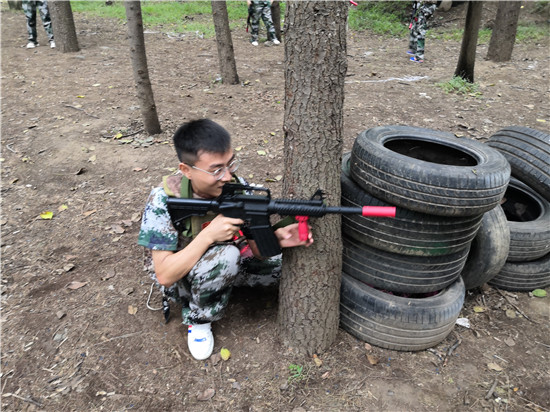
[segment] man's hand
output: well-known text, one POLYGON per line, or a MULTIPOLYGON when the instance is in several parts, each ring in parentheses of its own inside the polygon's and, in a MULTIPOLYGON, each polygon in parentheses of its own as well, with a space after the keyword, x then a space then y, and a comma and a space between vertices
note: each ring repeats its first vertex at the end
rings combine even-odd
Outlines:
POLYGON ((278 229, 274 232, 282 248, 300 246, 304 246, 309 247, 313 242, 313 236, 310 228, 308 224, 309 231, 307 240, 300 240, 299 233, 299 223, 295 223, 278 229))
POLYGON ((227 241, 232 240, 235 234, 240 230, 240 226, 245 222, 240 219, 226 217, 220 214, 210 222, 210 224, 203 229, 198 235, 206 236, 210 239, 211 243, 227 241))

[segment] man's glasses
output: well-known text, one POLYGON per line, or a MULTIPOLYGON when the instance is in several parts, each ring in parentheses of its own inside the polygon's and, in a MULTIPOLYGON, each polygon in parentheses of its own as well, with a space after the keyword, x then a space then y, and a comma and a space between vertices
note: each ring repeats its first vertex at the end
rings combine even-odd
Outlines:
POLYGON ((211 172, 197 167, 193 165, 189 165, 191 166, 191 168, 207 173, 212 176, 217 180, 222 180, 225 175, 227 171, 231 174, 235 172, 238 168, 240 164, 240 160, 238 158, 234 158, 226 167, 222 167, 215 170, 211 172))

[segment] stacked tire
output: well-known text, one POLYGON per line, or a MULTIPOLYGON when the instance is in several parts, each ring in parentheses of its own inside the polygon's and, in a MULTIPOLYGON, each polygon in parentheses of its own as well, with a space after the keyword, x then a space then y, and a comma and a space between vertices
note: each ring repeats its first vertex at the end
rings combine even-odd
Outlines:
MULTIPOLYGON (((351 153, 344 156, 342 166, 342 206, 397 206, 396 218, 371 218, 348 215, 342 217, 343 247, 343 272, 340 310, 342 328, 360 339, 384 348, 408 351, 421 350, 438 344, 452 331, 463 304, 465 289, 461 274, 467 262, 470 249, 482 226, 484 215, 498 207, 503 197, 510 178, 510 165, 503 155, 489 146, 467 139, 459 139, 450 134, 427 129, 401 126, 384 126, 366 130, 357 137, 351 153)), ((504 265, 506 255, 494 264, 504 265)), ((500 221, 504 212, 500 210, 500 221)))
POLYGON ((529 291, 550 286, 550 135, 527 127, 511 126, 499 131, 489 138, 487 144, 504 155, 511 166, 512 179, 506 191, 502 205, 510 231, 510 243, 508 257, 500 272, 488 282, 493 286, 512 291, 529 291))

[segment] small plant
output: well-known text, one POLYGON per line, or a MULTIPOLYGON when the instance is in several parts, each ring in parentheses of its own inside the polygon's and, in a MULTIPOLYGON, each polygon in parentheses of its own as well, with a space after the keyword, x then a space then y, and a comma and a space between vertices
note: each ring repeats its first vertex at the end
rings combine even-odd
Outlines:
POLYGON ((454 76, 450 81, 443 83, 436 83, 436 85, 442 89, 447 93, 454 93, 464 95, 468 95, 474 97, 480 97, 479 86, 477 83, 471 83, 464 79, 458 76, 454 76))
POLYGON ((288 383, 290 384, 299 382, 307 378, 303 365, 291 364, 288 367, 290 376, 288 378, 288 383))

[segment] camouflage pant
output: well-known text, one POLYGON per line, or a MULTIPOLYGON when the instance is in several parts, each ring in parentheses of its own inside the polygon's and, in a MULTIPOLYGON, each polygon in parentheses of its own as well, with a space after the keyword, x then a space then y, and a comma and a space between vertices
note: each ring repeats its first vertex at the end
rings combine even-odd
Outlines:
MULTIPOLYGON (((281 263, 281 255, 260 261, 254 258, 242 258, 239 249, 232 245, 218 245, 210 247, 193 268, 189 274, 169 288, 160 287, 163 294, 171 300, 182 304, 182 323, 189 325, 216 321, 222 318, 229 301, 233 286, 266 286, 275 284, 280 277, 281 263)), ((153 272, 153 279, 157 280, 153 272)))
POLYGON ((262 19, 265 25, 267 33, 267 38, 270 42, 276 38, 275 29, 272 21, 271 10, 269 1, 253 1, 249 8, 249 13, 251 17, 250 21, 251 23, 251 42, 258 40, 259 27, 260 23, 260 18, 262 19))
POLYGON ((424 4, 420 6, 412 25, 410 32, 409 43, 409 49, 415 53, 415 58, 423 60, 424 58, 425 38, 428 27, 427 21, 432 15, 436 8, 436 4, 424 4))
POLYGON ((38 10, 49 41, 53 41, 54 37, 47 1, 24 0, 22 3, 27 22, 28 40, 37 43, 36 16, 36 11, 38 10))

